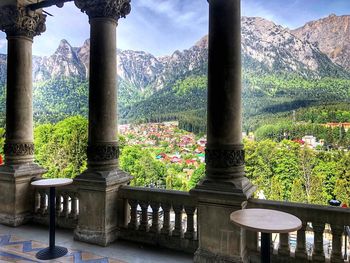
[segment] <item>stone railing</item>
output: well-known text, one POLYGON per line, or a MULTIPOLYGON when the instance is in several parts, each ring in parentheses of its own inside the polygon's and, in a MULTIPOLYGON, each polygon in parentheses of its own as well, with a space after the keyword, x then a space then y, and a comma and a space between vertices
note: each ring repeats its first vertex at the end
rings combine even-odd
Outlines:
MULTIPOLYGON (((67 186, 56 188, 56 225, 63 228, 73 229, 76 227, 79 213, 79 202, 76 190, 74 185, 67 185, 67 186)), ((49 221, 48 201, 49 195, 49 189, 35 189, 35 205, 34 210, 33 221, 36 223, 48 225, 49 221)))
POLYGON ((196 201, 186 192, 159 189, 124 186, 119 190, 120 201, 124 204, 124 216, 120 221, 120 238, 132 241, 156 245, 182 251, 193 252, 198 248, 196 214, 196 201))
MULTIPOLYGON (((248 208, 259 208, 272 209, 293 214, 302 220, 302 228, 296 233, 273 235, 273 239, 279 240, 274 246, 274 254, 272 257, 272 262, 327 262, 329 257, 331 262, 348 262, 344 257, 345 246, 347 245, 344 241, 344 227, 350 225, 350 209, 335 207, 295 203, 250 199, 248 203, 248 208)), ((251 262, 260 262, 258 248, 258 233, 247 231, 247 245, 249 252, 251 262)))

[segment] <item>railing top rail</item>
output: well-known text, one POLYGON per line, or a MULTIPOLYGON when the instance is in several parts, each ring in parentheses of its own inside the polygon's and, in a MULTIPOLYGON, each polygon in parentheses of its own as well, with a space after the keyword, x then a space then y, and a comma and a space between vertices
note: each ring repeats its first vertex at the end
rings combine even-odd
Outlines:
POLYGON ((126 186, 122 186, 119 190, 119 194, 120 198, 132 199, 140 201, 150 201, 162 203, 181 204, 191 206, 195 206, 197 203, 196 199, 187 192, 181 191, 169 190, 154 188, 138 187, 126 186))
POLYGON ((301 203, 287 202, 266 200, 256 199, 251 198, 248 202, 248 208, 261 208, 277 210, 289 213, 294 215, 300 218, 304 222, 314 222, 335 224, 344 226, 346 225, 350 225, 350 209, 337 207, 318 205, 301 203))

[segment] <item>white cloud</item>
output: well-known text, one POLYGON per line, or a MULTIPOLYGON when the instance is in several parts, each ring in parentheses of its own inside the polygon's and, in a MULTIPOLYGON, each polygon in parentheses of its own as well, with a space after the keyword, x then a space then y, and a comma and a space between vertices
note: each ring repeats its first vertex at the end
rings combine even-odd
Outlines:
POLYGON ((153 13, 164 18, 166 18, 178 27, 193 27, 197 25, 203 21, 203 17, 207 17, 207 4, 202 4, 203 0, 193 0, 189 1, 184 4, 182 0, 140 0, 137 2, 135 2, 136 7, 144 8, 148 9, 148 11, 153 13))
POLYGON ((0 39, 0 49, 2 49, 6 47, 7 43, 6 39, 0 39))
POLYGON ((243 16, 254 17, 261 17, 269 20, 274 21, 276 20, 276 16, 274 15, 273 10, 269 10, 265 8, 262 2, 254 1, 246 1, 248 2, 243 2, 242 7, 242 14, 243 16))

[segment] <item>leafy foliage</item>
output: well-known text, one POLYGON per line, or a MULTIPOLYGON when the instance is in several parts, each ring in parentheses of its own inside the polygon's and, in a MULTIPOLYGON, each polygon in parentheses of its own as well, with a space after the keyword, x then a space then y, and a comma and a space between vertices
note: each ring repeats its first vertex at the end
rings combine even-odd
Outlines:
POLYGON ((262 190, 267 199, 310 203, 327 205, 329 200, 335 197, 348 205, 350 200, 350 178, 348 172, 350 169, 350 153, 339 150, 325 151, 317 151, 302 147, 297 143, 287 140, 276 142, 268 139, 259 142, 245 141, 246 157, 246 173, 253 183, 257 185, 259 190, 262 190))
POLYGON ((46 124, 40 125, 35 128, 35 156, 38 163, 48 170, 45 176, 51 178, 64 177, 73 178, 85 170, 86 166, 87 130, 87 120, 79 115, 74 117, 70 117, 55 124, 46 124))

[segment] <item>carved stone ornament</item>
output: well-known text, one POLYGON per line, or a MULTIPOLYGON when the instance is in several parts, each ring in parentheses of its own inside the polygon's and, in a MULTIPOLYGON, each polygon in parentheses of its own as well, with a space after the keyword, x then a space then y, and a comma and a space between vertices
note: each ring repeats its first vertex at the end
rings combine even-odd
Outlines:
POLYGON ((244 150, 240 147, 234 147, 231 149, 213 149, 207 148, 205 151, 205 158, 206 164, 212 168, 228 168, 233 167, 240 166, 244 165, 245 161, 245 155, 244 150))
POLYGON ((93 161, 108 161, 118 159, 119 155, 119 147, 117 144, 113 143, 98 143, 100 144, 88 145, 87 152, 88 160, 93 161))
POLYGON ((118 21, 121 17, 125 18, 129 14, 131 10, 131 6, 130 4, 131 0, 88 0, 90 1, 82 0, 74 0, 75 5, 84 12, 91 18, 106 17, 114 19, 118 21))
POLYGON ((117 22, 121 18, 125 18, 131 11, 131 6, 130 4, 131 0, 74 0, 75 4, 81 11, 86 13, 90 18, 94 18, 103 17, 115 19, 117 22))
POLYGON ((24 7, 19 7, 10 5, 12 6, 9 6, 0 7, 0 30, 5 32, 9 36, 25 36, 31 38, 45 32, 46 28, 45 23, 46 19, 46 15, 32 11, 24 7))
POLYGON ((32 143, 5 143, 4 148, 4 152, 6 156, 23 156, 34 155, 34 144, 32 143))

